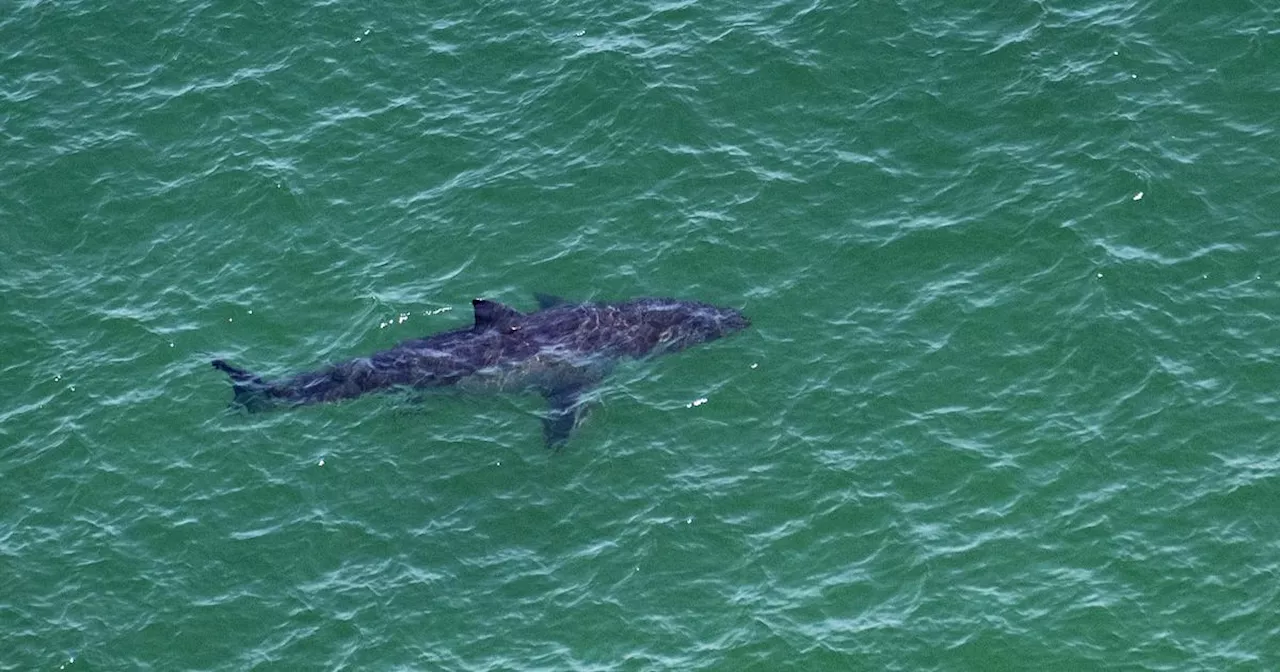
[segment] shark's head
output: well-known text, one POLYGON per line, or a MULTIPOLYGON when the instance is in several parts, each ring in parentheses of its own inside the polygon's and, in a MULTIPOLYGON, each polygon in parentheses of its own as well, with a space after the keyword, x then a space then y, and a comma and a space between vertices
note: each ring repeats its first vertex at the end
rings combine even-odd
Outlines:
POLYGON ((673 299, 640 299, 630 304, 636 308, 645 331, 653 336, 645 351, 674 352, 740 331, 750 326, 750 320, 737 310, 696 302, 684 301, 673 299))

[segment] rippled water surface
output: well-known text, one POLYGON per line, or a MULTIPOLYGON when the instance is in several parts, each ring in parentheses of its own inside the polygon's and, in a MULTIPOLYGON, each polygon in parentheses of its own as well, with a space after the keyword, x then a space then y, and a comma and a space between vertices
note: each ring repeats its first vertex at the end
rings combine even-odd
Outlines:
POLYGON ((288 3, 14 2, 0 21, 0 563, 0 670, 450 669, 455 670, 1272 670, 1280 668, 1280 323, 1280 68, 1280 10, 1268 3, 649 2, 293 4, 288 3), (377 397, 274 414, 236 414, 215 356, 276 376, 468 323, 476 295, 532 309, 534 291, 596 301, 670 295, 740 308, 754 320, 751 331, 670 357, 622 365, 595 394, 596 408, 562 453, 542 448, 538 396, 377 397))

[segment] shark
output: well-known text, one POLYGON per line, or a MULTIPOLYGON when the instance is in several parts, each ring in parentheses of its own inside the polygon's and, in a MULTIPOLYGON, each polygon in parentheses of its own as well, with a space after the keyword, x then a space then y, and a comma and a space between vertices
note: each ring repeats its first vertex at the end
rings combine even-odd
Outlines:
POLYGON ((474 319, 470 325, 405 341, 385 350, 270 381, 218 358, 211 365, 229 376, 233 390, 232 407, 254 412, 340 401, 372 393, 452 387, 483 392, 537 392, 547 399, 548 409, 542 418, 545 446, 559 451, 586 414, 584 395, 602 382, 620 360, 646 358, 680 351, 745 330, 751 321, 738 310, 700 302, 670 298, 640 298, 619 302, 571 302, 553 295, 537 294, 538 310, 525 313, 497 301, 478 298, 472 301, 474 319))

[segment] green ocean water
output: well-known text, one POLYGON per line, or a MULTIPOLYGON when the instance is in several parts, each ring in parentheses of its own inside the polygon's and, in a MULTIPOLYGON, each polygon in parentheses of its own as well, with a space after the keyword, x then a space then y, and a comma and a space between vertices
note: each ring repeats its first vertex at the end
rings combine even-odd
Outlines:
POLYGON ((0 20, 0 670, 1280 670, 1280 181, 1280 8, 1273 3, 975 2, 264 3, 9 2, 0 20), (542 448, 539 397, 433 394, 419 404, 389 396, 256 416, 229 411, 230 385, 208 362, 218 356, 271 376, 314 367, 467 323, 473 296, 532 309, 534 291, 589 301, 665 295, 737 307, 754 320, 749 332, 666 358, 625 364, 597 392, 597 408, 561 454, 542 448))

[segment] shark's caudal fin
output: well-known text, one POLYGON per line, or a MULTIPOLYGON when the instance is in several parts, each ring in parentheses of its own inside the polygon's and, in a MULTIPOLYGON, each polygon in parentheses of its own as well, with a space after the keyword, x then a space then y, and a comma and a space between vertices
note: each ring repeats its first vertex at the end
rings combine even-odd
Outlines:
POLYGON ((211 363, 213 367, 228 374, 233 384, 233 405, 242 407, 252 412, 263 410, 271 405, 270 400, 266 393, 269 385, 259 377, 245 370, 233 366, 222 360, 213 360, 211 363))

